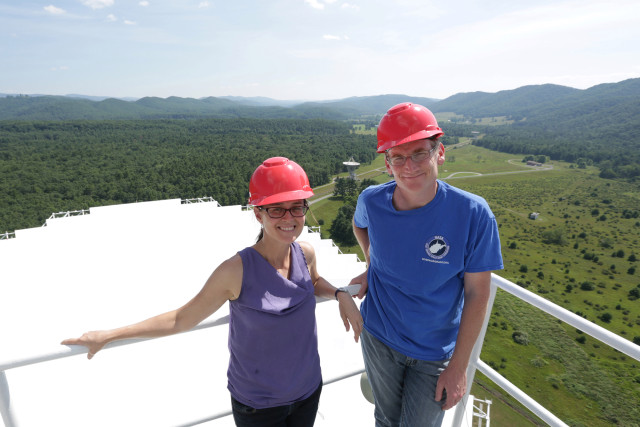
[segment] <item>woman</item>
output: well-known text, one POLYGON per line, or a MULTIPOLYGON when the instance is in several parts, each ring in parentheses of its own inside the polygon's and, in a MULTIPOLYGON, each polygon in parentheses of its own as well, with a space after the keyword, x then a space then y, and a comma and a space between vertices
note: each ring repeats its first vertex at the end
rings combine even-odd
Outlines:
POLYGON ((322 384, 317 344, 314 295, 338 300, 340 313, 347 331, 352 327, 356 343, 362 330, 362 317, 350 294, 334 287, 318 274, 314 249, 306 242, 295 242, 302 232, 308 207, 306 199, 313 195, 306 173, 298 164, 286 158, 274 157, 264 161, 251 176, 249 204, 254 205, 254 214, 262 228, 256 244, 242 250, 218 266, 195 297, 182 307, 129 326, 108 330, 87 332, 79 338, 63 340, 62 345, 86 345, 89 360, 108 343, 116 340, 165 336, 189 330, 220 308, 226 301, 230 302, 228 387, 230 391, 235 424, 241 426, 313 426, 316 415, 322 384))

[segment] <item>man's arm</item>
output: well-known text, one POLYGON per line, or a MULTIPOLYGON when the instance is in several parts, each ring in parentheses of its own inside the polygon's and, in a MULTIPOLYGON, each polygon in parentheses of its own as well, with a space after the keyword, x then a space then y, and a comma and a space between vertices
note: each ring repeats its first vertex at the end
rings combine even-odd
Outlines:
POLYGON ((464 273, 464 305, 461 317, 461 321, 454 352, 447 368, 442 373, 437 382, 435 401, 441 401, 442 393, 446 389, 446 403, 442 410, 450 409, 461 400, 466 392, 466 373, 471 353, 482 327, 490 293, 491 271, 476 273, 464 273))
POLYGON ((367 270, 358 276, 351 280, 350 284, 360 284, 361 286, 360 290, 357 296, 360 299, 364 298, 368 288, 367 273, 368 267, 370 263, 369 249, 370 245, 368 232, 368 228, 361 228, 356 226, 354 221, 352 221, 353 231, 356 238, 364 254, 367 267, 367 270))

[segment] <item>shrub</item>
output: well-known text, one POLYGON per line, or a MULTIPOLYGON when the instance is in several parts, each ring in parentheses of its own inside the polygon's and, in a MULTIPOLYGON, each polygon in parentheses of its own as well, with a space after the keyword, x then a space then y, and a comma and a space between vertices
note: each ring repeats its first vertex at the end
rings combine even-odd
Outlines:
POLYGON ((522 331, 514 331, 512 335, 513 340, 518 344, 523 345, 528 345, 529 343, 529 338, 527 333, 522 331))
POLYGON ((586 281, 581 283, 580 288, 581 289, 585 291, 590 291, 594 290, 595 287, 593 283, 588 281, 586 281))
POLYGON ((542 241, 547 244, 565 245, 568 242, 564 234, 564 231, 560 229, 554 229, 552 230, 547 230, 542 233, 542 241))
POLYGON ((545 366, 548 365, 548 362, 547 362, 543 359, 539 357, 537 357, 535 358, 530 360, 531 365, 532 365, 535 367, 540 368, 545 366))

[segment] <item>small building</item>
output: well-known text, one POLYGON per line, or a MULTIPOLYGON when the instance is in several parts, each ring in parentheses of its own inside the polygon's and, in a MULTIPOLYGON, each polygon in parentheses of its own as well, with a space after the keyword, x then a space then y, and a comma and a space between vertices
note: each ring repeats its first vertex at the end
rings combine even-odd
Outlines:
POLYGON ((533 212, 529 214, 529 218, 533 220, 536 220, 538 218, 539 214, 540 213, 533 212))

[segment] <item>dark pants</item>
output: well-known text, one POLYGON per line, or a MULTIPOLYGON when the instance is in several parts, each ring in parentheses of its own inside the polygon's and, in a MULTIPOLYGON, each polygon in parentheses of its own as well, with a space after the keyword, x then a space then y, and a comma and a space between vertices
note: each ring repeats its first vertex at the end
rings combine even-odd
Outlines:
POLYGON ((313 426, 318 408, 322 386, 322 382, 315 392, 310 396, 304 400, 287 405, 262 409, 256 409, 241 403, 231 396, 233 415, 236 426, 241 427, 309 427, 313 426))

